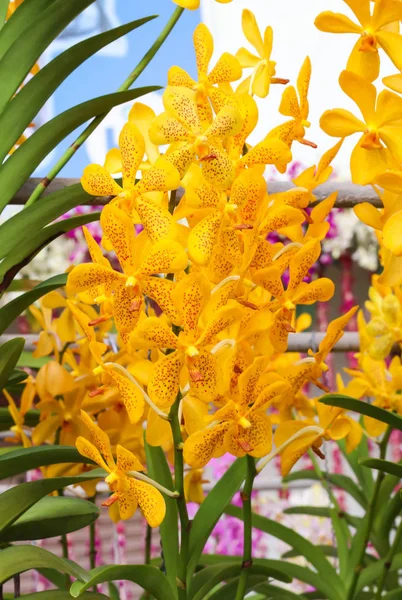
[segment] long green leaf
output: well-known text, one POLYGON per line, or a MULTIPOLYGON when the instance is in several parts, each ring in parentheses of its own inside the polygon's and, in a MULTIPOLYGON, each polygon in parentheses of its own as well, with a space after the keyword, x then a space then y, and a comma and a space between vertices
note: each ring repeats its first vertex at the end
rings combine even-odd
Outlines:
MULTIPOLYGON (((382 559, 373 564, 368 568, 364 569, 361 573, 359 577, 357 586, 356 591, 359 592, 372 583, 377 581, 381 575, 386 559, 382 559)), ((402 569, 402 554, 400 553, 394 556, 392 563, 389 569, 389 572, 393 572, 402 569)))
POLYGON ((246 463, 244 458, 236 460, 230 467, 219 481, 215 485, 201 505, 194 518, 190 532, 189 547, 189 562, 187 571, 189 580, 191 579, 210 534, 221 516, 226 505, 229 504, 234 494, 238 491, 246 476, 246 463))
POLYGON ((24 473, 30 470, 54 464, 73 463, 93 464, 91 460, 83 456, 73 446, 63 446, 47 444, 43 446, 35 446, 28 448, 24 448, 8 452, 6 456, 0 456, 0 480, 24 473))
MULTIPOLYGON (((233 600, 235 597, 238 585, 239 579, 238 577, 231 580, 227 583, 219 587, 215 592, 211 592, 208 596, 208 600, 233 600)), ((249 575, 247 581, 245 592, 253 591, 259 584, 266 581, 266 577, 259 575, 249 575)), ((254 595, 249 600, 258 600, 258 596, 254 595)), ((266 598, 266 595, 261 595, 260 598, 266 598)))
MULTIPOLYGON (((27 29, 31 24, 33 20, 55 0, 25 0, 12 15, 0 31, 0 60, 13 43, 16 40, 22 35, 23 31, 27 29)), ((8 0, 2 0, 6 2, 8 0)))
POLYGON ((396 492, 390 499, 390 500, 382 505, 379 504, 378 513, 376 517, 374 525, 377 539, 379 537, 379 547, 377 547, 378 541, 375 547, 384 555, 387 551, 390 544, 390 533, 397 517, 402 513, 402 499, 400 493, 396 492))
POLYGON ((402 464, 395 463, 382 459, 372 458, 368 458, 370 459, 365 459, 360 462, 363 466, 367 467, 372 469, 381 471, 397 477, 400 479, 402 478, 402 464))
MULTIPOLYGON (((7 407, 0 407, 0 431, 8 431, 15 424, 11 416, 7 407)), ((34 427, 39 422, 40 414, 40 410, 29 410, 25 415, 25 424, 30 427, 34 427)))
MULTIPOLYGON (((197 577, 203 576, 203 584, 194 594, 193 585, 190 589, 189 595, 192 600, 204 600, 213 589, 220 583, 239 575, 240 566, 238 562, 235 564, 225 564, 212 566, 197 574, 194 578, 194 589, 196 589, 196 583, 197 577), (209 574, 205 572, 209 570, 209 574)), ((291 582, 291 577, 283 574, 283 572, 273 569, 272 567, 259 564, 253 564, 249 569, 249 575, 263 575, 267 578, 273 578, 280 581, 287 582, 291 582)))
POLYGON ((339 563, 339 572, 341 579, 344 579, 348 570, 349 560, 349 547, 348 543, 349 537, 349 532, 348 527, 344 519, 340 518, 339 517, 337 509, 331 508, 330 511, 332 526, 335 535, 337 552, 339 563))
MULTIPOLYGON (((178 513, 176 500, 165 496, 166 510, 166 516, 160 526, 160 532, 166 575, 171 585, 175 595, 177 595, 176 574, 177 570, 179 542, 178 533, 178 513)), ((173 482, 171 473, 162 448, 158 447, 153 447, 145 442, 145 448, 148 472, 149 476, 157 481, 168 489, 173 489, 173 482)))
POLYGON ((0 561, 0 584, 4 583, 16 574, 22 573, 31 569, 43 567, 55 569, 84 581, 87 579, 87 573, 78 565, 69 560, 63 559, 40 547, 31 545, 21 545, 17 546, 12 546, 0 551, 1 560, 0 561))
MULTIPOLYGON (((329 507, 305 506, 293 506, 286 509, 284 511, 285 514, 299 514, 319 517, 324 518, 331 518, 330 511, 329 507)), ((346 523, 356 528, 358 527, 361 521, 361 517, 354 516, 342 511, 341 515, 338 514, 338 519, 344 519, 346 523)))
MULTIPOLYGON (((310 585, 321 592, 326 600, 344 600, 344 590, 342 584, 335 587, 327 581, 321 572, 317 573, 308 568, 300 566, 296 564, 280 560, 262 559, 253 559, 253 564, 266 566, 276 570, 290 577, 301 581, 310 585)), ((241 559, 235 556, 203 555, 200 560, 200 564, 217 564, 238 561, 239 569, 241 565, 241 559)))
POLYGON ((63 274, 54 276, 39 284, 31 290, 19 296, 0 308, 0 335, 4 333, 8 326, 23 312, 33 303, 44 295, 65 285, 67 278, 66 274, 63 274))
POLYGON ((276 599, 281 600, 294 600, 298 599, 301 600, 305 600, 307 597, 301 594, 297 594, 289 590, 278 587, 267 583, 263 583, 254 588, 257 591, 261 591, 265 593, 267 598, 274 600, 276 599))
POLYGON ((24 347, 25 342, 24 338, 15 338, 8 341, 0 346, 0 392, 6 385, 10 376, 16 365, 24 347))
MULTIPOLYGON (((49 590, 47 591, 39 592, 27 595, 22 596, 22 600, 71 600, 71 596, 69 591, 57 590, 49 590)), ((82 600, 108 600, 108 596, 105 596, 104 594, 92 592, 86 592, 81 597, 82 600)))
POLYGON ((89 38, 64 51, 46 65, 25 85, 21 89, 7 105, 0 116, 0 130, 2 134, 0 141, 0 162, 2 162, 9 151, 23 132, 29 125, 47 100, 63 81, 76 69, 91 56, 118 38, 154 19, 155 15, 136 20, 89 38))
POLYGON ((331 406, 335 406, 364 415, 388 424, 393 428, 402 431, 402 417, 389 411, 373 405, 366 402, 342 395, 334 394, 330 394, 322 397, 319 402, 331 406))
POLYGON ((50 538, 76 531, 89 525, 95 521, 99 515, 99 508, 92 502, 77 498, 61 497, 44 497, 29 509, 10 527, 2 534, 0 534, 0 542, 24 541, 50 538))
MULTIPOLYGON (((323 472, 323 477, 331 484, 344 490, 352 496, 363 508, 367 508, 367 499, 360 489, 352 479, 346 475, 323 472)), ((309 480, 320 481, 320 477, 315 471, 308 469, 297 471, 291 473, 284 478, 284 482, 288 483, 292 481, 301 480, 309 480)))
POLYGON ((19 244, 18 248, 13 248, 5 259, 0 264, 0 283, 3 290, 7 289, 17 273, 41 251, 45 247, 61 235, 76 228, 100 219, 100 212, 92 212, 62 220, 43 228, 43 229, 30 237, 25 244, 19 244))
POLYGON ((9 4, 9 0, 0 0, 0 32, 3 27, 5 23, 9 4))
POLYGON ((5 106, 14 95, 38 59, 50 44, 73 19, 95 1, 93 0, 58 0, 51 3, 40 13, 36 17, 25 30, 23 35, 14 41, 2 58, 0 65, 0 80, 2 84, 0 92, 0 113, 4 110, 5 106))
POLYGON ((101 583, 119 580, 126 580, 134 582, 148 592, 157 600, 174 600, 174 595, 169 585, 167 585, 167 579, 160 570, 153 566, 147 565, 113 565, 115 566, 98 567, 88 572, 88 578, 84 584, 79 581, 74 582, 70 589, 71 596, 75 598, 79 597, 83 592, 92 587, 101 583))
MULTIPOLYGON (((323 578, 331 585, 334 590, 338 590, 340 595, 343 588, 343 584, 341 580, 337 575, 335 570, 322 552, 305 538, 297 533, 293 530, 277 522, 253 513, 252 518, 252 523, 253 527, 270 534, 288 544, 292 548, 299 550, 304 557, 314 566, 323 578)), ((242 520, 243 518, 242 508, 230 505, 225 508, 225 513, 242 520)))
POLYGON ((42 498, 55 491, 70 485, 77 484, 104 476, 103 469, 96 469, 90 472, 84 473, 78 476, 51 478, 21 484, 11 488, 0 494, 0 513, 1 517, 0 524, 0 534, 6 531, 21 515, 42 498))
POLYGON ((91 118, 109 111, 113 107, 130 101, 150 92, 160 90, 159 86, 149 86, 98 97, 70 108, 52 119, 42 126, 19 147, 0 168, 0 211, 4 208, 25 181, 50 151, 70 133, 91 118))
POLYGON ((73 208, 81 204, 88 202, 92 197, 84 191, 80 184, 76 184, 47 195, 40 201, 30 206, 14 215, 0 225, 0 259, 4 259, 15 247, 18 247, 19 240, 29 231, 31 235, 35 234, 55 219, 61 216, 73 208))
POLYGON ((367 440, 364 435, 358 447, 349 453, 346 450, 346 444, 345 440, 340 440, 338 444, 343 456, 350 466, 356 477, 362 492, 366 498, 371 497, 374 489, 374 479, 371 471, 362 467, 359 463, 360 458, 366 458, 369 456, 369 452, 367 440))

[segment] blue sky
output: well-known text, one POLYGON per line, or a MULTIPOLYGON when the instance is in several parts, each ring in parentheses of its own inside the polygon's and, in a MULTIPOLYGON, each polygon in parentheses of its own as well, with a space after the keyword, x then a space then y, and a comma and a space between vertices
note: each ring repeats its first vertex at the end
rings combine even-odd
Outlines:
MULTIPOLYGON (((169 0, 149 0, 149 2, 140 2, 116 0, 117 16, 120 24, 153 14, 160 15, 156 19, 127 35, 128 53, 122 57, 114 57, 98 54, 87 61, 63 83, 54 96, 54 112, 58 114, 76 104, 94 97, 114 92, 135 66, 160 32, 176 6, 169 0)), ((174 30, 146 70, 139 78, 133 87, 152 85, 165 85, 167 71, 171 65, 177 64, 186 69, 190 74, 195 75, 195 63, 192 45, 192 33, 199 20, 199 11, 185 11, 174 30)), ((83 147, 60 173, 66 177, 79 177, 88 161, 88 155, 83 147)), ((73 140, 77 137, 79 130, 77 130, 64 141, 52 156, 52 165, 73 140)), ((50 164, 38 168, 34 175, 44 176, 49 169, 50 164)))

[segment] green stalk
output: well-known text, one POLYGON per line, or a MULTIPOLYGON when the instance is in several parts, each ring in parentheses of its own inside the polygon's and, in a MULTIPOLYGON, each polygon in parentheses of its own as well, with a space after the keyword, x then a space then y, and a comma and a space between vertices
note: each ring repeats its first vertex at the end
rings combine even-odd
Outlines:
POLYGON ((243 600, 246 593, 249 570, 252 565, 252 516, 251 497, 254 481, 256 474, 255 460, 251 456, 247 455, 247 473, 244 487, 241 496, 243 507, 244 536, 243 549, 243 560, 235 600, 243 600))
POLYGON ((383 567, 376 594, 375 600, 380 600, 382 596, 382 592, 384 588, 392 563, 395 553, 396 553, 402 538, 402 520, 397 529, 396 533, 395 538, 385 557, 385 561, 383 567))
POLYGON ((183 453, 183 443, 179 418, 179 408, 181 397, 180 392, 171 408, 169 415, 174 444, 174 467, 175 489, 179 494, 177 501, 181 530, 180 550, 177 580, 179 600, 183 600, 187 599, 186 579, 189 543, 189 535, 190 525, 184 493, 184 476, 183 453))
MULTIPOLYGON (((82 145, 89 137, 106 117, 109 111, 94 118, 92 121, 64 153, 52 168, 47 175, 36 187, 27 201, 25 207, 29 206, 36 202, 42 195, 49 185, 82 145)), ((131 73, 117 90, 119 92, 128 90, 131 86, 142 73, 153 58, 171 32, 184 11, 183 8, 177 7, 173 13, 160 34, 152 45, 131 73)))
MULTIPOLYGON (((376 506, 382 482, 385 476, 385 472, 379 471, 377 477, 374 489, 364 519, 364 531, 360 546, 358 549, 358 560, 355 567, 352 580, 347 595, 346 600, 354 600, 356 588, 360 574, 364 567, 364 560, 367 544, 369 540, 374 520, 376 506)), ((392 430, 392 426, 388 426, 383 438, 379 445, 380 449, 380 459, 385 459, 387 447, 392 430)))

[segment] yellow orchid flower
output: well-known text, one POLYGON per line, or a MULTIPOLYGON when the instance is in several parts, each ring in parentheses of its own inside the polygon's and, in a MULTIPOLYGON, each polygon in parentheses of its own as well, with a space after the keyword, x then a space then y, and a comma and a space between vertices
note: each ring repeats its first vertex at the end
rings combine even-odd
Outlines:
POLYGON ((160 407, 171 407, 180 388, 180 375, 184 365, 186 368, 186 383, 189 382, 192 392, 205 401, 211 401, 216 397, 218 385, 217 360, 215 356, 210 350, 218 335, 240 320, 243 310, 236 302, 230 301, 216 311, 210 320, 202 321, 202 311, 205 307, 209 292, 201 275, 194 273, 179 281, 173 296, 180 309, 183 329, 178 336, 159 318, 149 317, 138 324, 130 337, 129 345, 133 348, 154 348, 175 350, 160 358, 156 363, 148 385, 149 397, 160 407))
POLYGON ((10 429, 14 436, 5 438, 6 442, 22 444, 24 448, 30 447, 32 444, 31 439, 27 436, 26 429, 27 429, 24 424, 27 411, 31 410, 36 393, 36 389, 34 380, 30 375, 24 382, 25 385, 20 398, 20 405, 18 408, 10 393, 5 389, 2 390, 8 402, 8 409, 15 424, 10 429))
POLYGON ((105 207, 102 213, 102 227, 116 254, 121 266, 123 273, 114 270, 109 266, 98 263, 77 265, 68 275, 67 288, 70 293, 91 292, 93 301, 103 301, 108 298, 112 298, 112 309, 116 327, 121 335, 128 335, 133 329, 139 318, 143 304, 143 293, 154 299, 172 320, 177 321, 177 312, 172 310, 171 294, 175 284, 167 280, 151 276, 161 273, 174 273, 185 269, 188 261, 186 254, 177 242, 163 239, 151 246, 144 256, 141 250, 141 236, 136 237, 133 225, 129 216, 115 205, 110 205, 105 207))
POLYGON ((86 391, 77 389, 63 394, 62 398, 43 400, 36 404, 36 408, 40 410, 41 414, 40 422, 33 428, 32 439, 34 445, 40 445, 46 442, 54 442, 57 437, 61 445, 74 445, 76 438, 82 434, 82 424, 79 419, 81 405, 86 391))
POLYGON ((276 72, 275 69, 276 63, 270 59, 272 50, 273 36, 273 32, 270 26, 266 27, 263 39, 256 21, 255 16, 250 10, 244 9, 242 13, 242 26, 243 32, 246 38, 256 51, 256 55, 252 53, 245 48, 241 48, 236 55, 239 60, 240 64, 243 68, 253 68, 253 74, 242 83, 250 93, 255 95, 261 98, 265 98, 268 94, 271 83, 287 84, 289 80, 275 77, 276 72))
MULTIPOLYGON (((371 318, 367 325, 362 324, 369 339, 368 351, 371 357, 377 360, 381 360, 387 357, 391 351, 393 344, 402 343, 402 296, 399 289, 386 288, 382 295, 376 287, 369 288, 369 296, 370 300, 365 303, 366 308, 370 311, 371 318)), ((360 318, 364 320, 363 313, 360 318)))
POLYGON ((52 319, 52 310, 45 305, 42 297, 39 301, 39 306, 33 305, 29 306, 29 311, 39 324, 41 329, 38 340, 35 344, 36 348, 32 354, 34 358, 40 358, 53 354, 58 361, 59 357, 59 353, 61 349, 61 341, 58 335, 56 324, 52 319))
POLYGON ((356 117, 350 112, 344 109, 336 109, 325 111, 320 120, 320 125, 324 132, 331 136, 343 138, 356 133, 362 134, 351 155, 350 166, 353 183, 364 185, 371 182, 379 175, 394 164, 402 161, 402 126, 396 122, 402 118, 402 98, 390 91, 384 89, 378 96, 375 86, 357 74, 344 70, 340 75, 339 82, 342 89, 357 105, 361 112, 363 120, 356 117))
POLYGON ((240 113, 235 107, 226 105, 218 113, 213 121, 207 126, 201 122, 198 112, 196 92, 186 87, 168 86, 163 95, 165 112, 159 115, 152 124, 149 133, 152 142, 159 145, 172 144, 166 155, 166 159, 172 162, 183 177, 193 161, 199 159, 205 178, 219 189, 226 189, 231 183, 235 176, 234 166, 224 150, 222 143, 229 137, 238 134, 242 127, 242 118, 240 113))
MULTIPOLYGON (((180 183, 180 177, 176 168, 163 157, 159 157, 151 167, 143 171, 141 179, 136 183, 135 182, 137 172, 143 160, 145 149, 145 141, 140 131, 132 120, 125 124, 120 132, 119 141, 120 152, 117 158, 121 160, 123 181, 121 187, 104 166, 93 164, 87 166, 84 170, 81 183, 86 192, 95 196, 110 196, 117 199, 116 201, 123 206, 127 206, 130 211, 133 207, 133 203, 140 195, 158 190, 163 192, 178 188, 180 183)), ((113 166, 118 167, 113 161, 113 166)), ((109 163, 112 156, 109 155, 109 163)), ((107 161, 107 167, 111 168, 107 161)))
POLYGON ((383 83, 392 90, 398 93, 402 93, 402 74, 400 73, 395 75, 389 76, 383 78, 383 83))
POLYGON ((315 421, 311 421, 307 420, 303 421, 292 420, 279 424, 274 434, 274 442, 277 448, 284 446, 283 450, 279 452, 281 459, 281 472, 283 476, 287 475, 298 460, 310 449, 321 458, 325 458, 320 448, 324 440, 339 440, 344 438, 349 434, 351 427, 350 420, 343 417, 343 410, 339 408, 325 405, 316 401, 316 407, 318 418, 319 427, 314 427, 315 421), (297 438, 288 444, 286 443, 293 437, 297 438), (305 428, 306 432, 302 433, 305 428))
POLYGON ((76 446, 80 454, 92 460, 107 472, 106 482, 113 493, 102 505, 111 507, 116 501, 118 503, 119 515, 124 520, 131 518, 139 505, 150 527, 158 527, 164 518, 166 510, 165 502, 161 493, 154 486, 149 483, 128 475, 129 472, 140 472, 144 470, 143 466, 134 454, 120 445, 117 445, 116 452, 117 461, 113 458, 109 438, 105 432, 96 425, 86 413, 82 411, 80 416, 89 431, 91 442, 83 437, 79 437, 76 442, 76 446))
POLYGON ((282 279, 282 272, 279 266, 273 265, 252 273, 252 281, 265 290, 273 297, 268 306, 275 314, 275 320, 269 331, 270 340, 278 352, 286 352, 288 332, 293 331, 291 324, 292 316, 298 304, 312 304, 318 301, 322 302, 327 301, 333 296, 335 288, 333 282, 327 278, 319 278, 309 283, 305 283, 304 279, 312 266, 316 261, 321 253, 320 241, 313 239, 300 248, 290 259, 289 266, 289 281, 285 291, 282 279))
POLYGON ((209 481, 203 478, 204 469, 191 469, 184 475, 184 491, 186 502, 192 502, 200 504, 204 501, 204 493, 202 488, 202 484, 209 483, 209 481))
MULTIPOLYGON (((199 8, 200 4, 200 0, 173 0, 174 3, 179 6, 185 9, 191 10, 195 10, 199 8)), ((221 4, 226 4, 231 2, 233 0, 217 0, 215 1, 221 4)))
POLYGON ((370 0, 357 1, 353 0, 344 0, 353 13, 359 23, 353 21, 345 15, 328 11, 319 14, 315 21, 316 27, 321 31, 333 33, 346 33, 357 34, 359 38, 354 47, 347 63, 347 70, 356 73, 368 81, 373 81, 379 76, 380 64, 378 46, 385 52, 398 69, 402 69, 402 36, 397 32, 389 31, 389 24, 400 21, 402 17, 402 6, 398 0, 380 0, 375 3, 371 12, 370 0))
POLYGON ((219 58, 213 69, 209 72, 209 66, 212 56, 214 48, 214 43, 213 38, 208 28, 205 24, 201 23, 195 28, 193 35, 193 40, 197 65, 198 81, 197 83, 186 71, 179 67, 174 66, 169 69, 168 76, 168 86, 183 86, 195 91, 198 111, 200 121, 207 127, 212 122, 212 112, 208 99, 214 91, 214 86, 225 83, 235 81, 241 78, 242 70, 239 62, 237 58, 231 54, 226 52, 219 58))
POLYGON ((288 391, 289 385, 282 380, 275 381, 262 389, 257 385, 259 370, 264 360, 264 356, 250 365, 239 377, 239 401, 228 400, 225 405, 207 418, 204 428, 190 434, 184 444, 183 455, 185 462, 193 468, 203 468, 211 458, 217 458, 228 452, 237 457, 248 455, 258 458, 265 456, 270 452, 272 444, 272 427, 270 418, 265 414, 267 407, 275 397, 281 396, 288 391))
POLYGON ((283 92, 279 110, 280 114, 293 118, 276 127, 268 133, 267 138, 277 138, 287 144, 290 149, 293 142, 297 141, 302 144, 315 148, 318 146, 314 143, 305 139, 305 129, 311 126, 308 120, 309 110, 308 93, 311 75, 311 62, 307 56, 300 70, 297 80, 297 93, 294 86, 288 86, 283 92))
POLYGON ((131 451, 139 458, 141 463, 145 464, 145 457, 143 424, 140 420, 137 424, 132 424, 124 405, 120 403, 112 406, 101 412, 97 415, 97 421, 99 426, 108 436, 110 440, 112 452, 116 454, 116 449, 118 444, 131 451))

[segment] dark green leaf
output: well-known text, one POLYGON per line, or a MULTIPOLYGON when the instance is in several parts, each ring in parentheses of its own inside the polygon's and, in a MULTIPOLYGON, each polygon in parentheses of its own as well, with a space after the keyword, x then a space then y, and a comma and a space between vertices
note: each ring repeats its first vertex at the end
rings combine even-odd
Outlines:
MULTIPOLYGON (((238 561, 236 564, 225 564, 208 567, 196 575, 190 588, 189 595, 192 600, 204 600, 211 591, 221 582, 238 576, 241 566, 238 561), (202 577, 203 585, 198 587, 197 583, 197 578, 202 577)), ((249 569, 249 575, 265 575, 267 579, 270 578, 289 583, 291 578, 280 571, 268 566, 260 564, 253 564, 249 569)))
MULTIPOLYGON (((120 600, 120 595, 117 587, 113 582, 109 582, 108 585, 108 592, 110 599, 111 600, 120 600)), ((83 598, 83 596, 80 597, 83 598)))
POLYGON ((77 484, 104 476, 104 471, 101 469, 96 469, 90 472, 84 473, 78 476, 51 478, 21 484, 11 488, 0 494, 0 513, 1 517, 0 526, 0 535, 4 532, 26 511, 43 497, 55 491, 63 488, 69 485, 77 484))
POLYGON ((25 29, 24 33, 10 46, 0 62, 0 80, 2 84, 0 94, 0 114, 4 109, 7 103, 14 95, 38 59, 50 44, 58 35, 77 15, 95 1, 93 0, 70 0, 66 2, 62 0, 55 0, 47 5, 30 23, 30 27, 25 29))
POLYGON ((2 133, 0 144, 0 162, 2 162, 9 151, 14 145, 20 136, 29 125, 51 95, 66 78, 86 60, 105 46, 155 18, 155 16, 150 16, 129 23, 86 39, 63 52, 42 68, 32 79, 27 82, 7 105, 0 116, 0 129, 2 133))
MULTIPOLYGON (((71 600, 71 596, 69 591, 55 590, 49 590, 47 591, 39 592, 27 595, 20 597, 24 600, 71 600)), ((86 592, 81 597, 82 600, 108 600, 108 597, 103 594, 91 592, 86 592)))
POLYGON ((365 459, 360 461, 361 465, 366 467, 384 472, 390 474, 399 478, 400 480, 402 477, 402 465, 400 464, 391 462, 386 460, 373 458, 368 458, 370 459, 365 459))
POLYGON ((18 338, 18 337, 8 341, 0 346, 0 391, 6 386, 10 376, 16 365, 24 346, 25 342, 24 338, 18 338))
POLYGON ((91 460, 83 456, 73 446, 63 446, 47 444, 47 445, 20 449, 7 453, 7 456, 0 456, 0 480, 20 474, 30 470, 54 464, 73 463, 93 464, 91 460))
MULTIPOLYGON (((360 575, 358 581, 356 591, 358 592, 362 590, 372 583, 378 581, 382 573, 386 559, 382 559, 370 565, 370 567, 363 570, 360 575)), ((389 568, 389 572, 393 572, 398 570, 402 568, 402 554, 396 554, 393 559, 391 567, 389 568)))
POLYGON ((399 492, 396 492, 389 500, 389 501, 382 505, 378 503, 378 513, 375 520, 375 531, 380 545, 378 548, 382 553, 383 556, 388 550, 390 543, 390 533, 397 517, 399 516, 402 510, 402 499, 399 492))
POLYGON ((19 244, 17 248, 13 248, 8 255, 0 264, 0 281, 2 289, 7 289, 9 285, 18 272, 27 264, 46 246, 61 235, 65 233, 99 219, 100 217, 100 212, 93 212, 65 219, 64 219, 46 227, 34 234, 23 244, 19 244))
MULTIPOLYGON (((344 490, 350 494, 363 508, 367 508, 367 500, 361 490, 351 478, 345 475, 339 474, 335 474, 323 472, 323 478, 331 484, 344 490)), ((303 470, 292 472, 284 478, 284 482, 288 483, 292 481, 301 480, 307 480, 320 481, 321 479, 317 473, 314 470, 307 469, 303 470)))
POLYGON ((254 588, 257 591, 261 591, 265 593, 267 598, 274 600, 274 599, 283 600, 296 600, 296 598, 300 600, 305 600, 306 596, 292 592, 289 590, 277 587, 267 583, 262 584, 254 588))
POLYGON ((22 32, 28 28, 36 17, 49 6, 49 4, 56 0, 25 0, 11 16, 4 26, 0 33, 0 60, 9 48, 22 34, 22 32))
POLYGON ((19 296, 0 308, 0 335, 4 333, 8 326, 33 303, 44 295, 65 285, 67 278, 66 274, 63 274, 54 276, 39 284, 31 290, 19 296))
MULTIPOLYGON (((178 557, 179 540, 178 537, 178 517, 177 504, 175 499, 165 496, 166 510, 166 516, 160 527, 161 543, 163 551, 164 563, 167 577, 175 593, 177 593, 176 577, 178 557)), ((153 447, 145 442, 146 461, 148 470, 148 475, 153 479, 157 481, 168 489, 174 489, 172 477, 165 455, 161 447, 153 447)))
POLYGON ((402 430, 402 417, 394 413, 363 401, 346 396, 335 394, 330 394, 322 397, 319 402, 331 406, 335 406, 364 415, 388 424, 395 429, 402 430))
MULTIPOLYGON (((233 579, 229 582, 224 585, 219 587, 216 591, 211 593, 208 596, 208 600, 232 600, 235 598, 236 592, 238 585, 239 577, 233 579)), ((261 583, 266 581, 266 577, 259 575, 249 575, 247 580, 246 591, 247 592, 254 590, 257 585, 261 583)), ((258 596, 254 595, 249 600, 258 600, 258 596)), ((266 598, 265 595, 260 598, 266 598)))
MULTIPOLYGON (((14 424, 14 423, 7 407, 0 407, 0 431, 8 431, 14 424)), ((34 427, 39 422, 40 412, 39 410, 29 410, 25 415, 25 424, 30 427, 34 427)))
POLYGON ((99 508, 92 502, 77 498, 61 497, 44 497, 29 509, 10 527, 2 534, 0 534, 0 542, 25 541, 50 538, 76 531, 89 525, 95 521, 99 515, 99 508))
POLYGON ((150 92, 161 89, 157 86, 149 86, 126 91, 118 92, 95 98, 77 105, 63 112, 46 123, 31 135, 5 162, 0 169, 0 211, 4 208, 29 176, 54 147, 70 133, 90 119, 108 111, 115 106, 128 102, 150 92))
POLYGON ((194 519, 190 530, 188 576, 190 580, 195 570, 206 543, 212 531, 222 514, 225 507, 231 500, 233 496, 239 489, 246 476, 246 463, 244 458, 236 460, 230 467, 209 493, 197 512, 194 519))
MULTIPOLYGON (((14 369, 10 375, 7 382, 8 383, 4 386, 8 391, 12 390, 17 387, 24 381, 27 379, 27 373, 24 371, 20 369, 14 369)), ((21 352, 20 356, 17 362, 17 365, 19 365, 23 352, 21 352)))
POLYGON ((81 593, 94 586, 104 582, 120 580, 126 580, 134 582, 152 595, 157 600, 173 600, 174 596, 166 578, 160 570, 153 566, 147 565, 113 565, 115 566, 98 567, 88 572, 88 578, 85 584, 78 581, 74 582, 70 589, 71 596, 75 598, 79 597, 81 593))
POLYGON ((4 583, 16 574, 42 567, 52 568, 82 580, 87 579, 87 574, 82 568, 71 561, 60 558, 48 551, 37 546, 29 545, 20 545, 18 546, 11 546, 5 549, 1 550, 0 573, 0 584, 4 583))
MULTIPOLYGON (((288 544, 293 548, 299 550, 302 555, 313 565, 333 590, 338 590, 339 594, 331 597, 339 597, 343 587, 343 583, 337 575, 335 570, 320 550, 305 538, 297 533, 293 530, 277 522, 253 513, 252 518, 252 523, 253 527, 270 534, 288 544)), ((225 508, 225 513, 238 518, 242 520, 243 516, 241 508, 231 505, 225 508)))
POLYGON ((19 243, 19 240, 23 238, 28 230, 32 236, 43 229, 44 225, 45 226, 78 205, 87 203, 92 197, 83 190, 81 184, 76 184, 65 188, 45 196, 38 202, 18 212, 0 225, 0 259, 4 259, 19 243))

